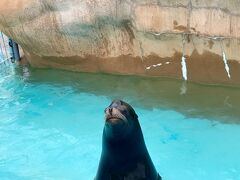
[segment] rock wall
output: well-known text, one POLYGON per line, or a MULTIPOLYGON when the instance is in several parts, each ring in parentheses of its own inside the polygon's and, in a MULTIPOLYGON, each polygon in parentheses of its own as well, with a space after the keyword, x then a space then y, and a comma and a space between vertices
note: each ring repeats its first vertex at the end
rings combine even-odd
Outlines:
POLYGON ((131 74, 149 76, 165 76, 197 82, 224 84, 240 84, 240 0, 178 0, 174 1, 168 0, 82 0, 17 0, 13 1, 1 0, 0 5, 0 30, 15 40, 23 48, 26 58, 33 67, 49 67, 88 72, 103 72, 119 74, 131 74))

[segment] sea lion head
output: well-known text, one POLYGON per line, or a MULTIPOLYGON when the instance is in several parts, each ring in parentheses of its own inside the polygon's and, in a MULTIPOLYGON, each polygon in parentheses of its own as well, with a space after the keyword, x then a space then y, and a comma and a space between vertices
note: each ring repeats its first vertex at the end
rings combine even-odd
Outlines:
POLYGON ((105 130, 107 134, 108 137, 123 137, 121 138, 125 137, 132 132, 134 128, 134 124, 138 122, 138 117, 133 108, 127 103, 121 100, 115 100, 104 110, 105 114, 105 130))

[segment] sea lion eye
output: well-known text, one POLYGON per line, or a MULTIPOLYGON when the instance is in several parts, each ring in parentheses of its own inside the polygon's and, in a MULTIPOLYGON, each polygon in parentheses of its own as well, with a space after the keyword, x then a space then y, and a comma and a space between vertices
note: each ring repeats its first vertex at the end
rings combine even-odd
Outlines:
POLYGON ((126 115, 127 114, 127 110, 125 108, 124 110, 123 108, 122 113, 126 115))

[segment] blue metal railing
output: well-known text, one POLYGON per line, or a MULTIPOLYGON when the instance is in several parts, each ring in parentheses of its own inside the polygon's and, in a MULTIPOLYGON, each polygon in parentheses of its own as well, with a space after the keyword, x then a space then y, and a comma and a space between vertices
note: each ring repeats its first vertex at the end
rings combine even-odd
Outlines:
POLYGON ((20 61, 20 57, 19 48, 17 43, 11 39, 9 39, 9 43, 10 49, 9 47, 10 53, 10 58, 12 63, 14 63, 16 61, 20 61))

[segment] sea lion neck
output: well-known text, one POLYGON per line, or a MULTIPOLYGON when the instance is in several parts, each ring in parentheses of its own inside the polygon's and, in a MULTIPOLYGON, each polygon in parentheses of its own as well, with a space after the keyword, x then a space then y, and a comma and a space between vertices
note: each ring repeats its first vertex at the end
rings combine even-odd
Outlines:
POLYGON ((104 129, 103 136, 103 146, 108 152, 108 149, 112 151, 117 151, 118 148, 122 149, 123 148, 129 149, 130 148, 138 148, 135 146, 137 146, 136 142, 143 142, 139 144, 146 146, 145 145, 143 135, 139 123, 136 123, 136 124, 132 130, 131 133, 127 134, 126 136, 122 138, 123 137, 117 138, 119 137, 109 137, 108 134, 107 135, 104 129))

